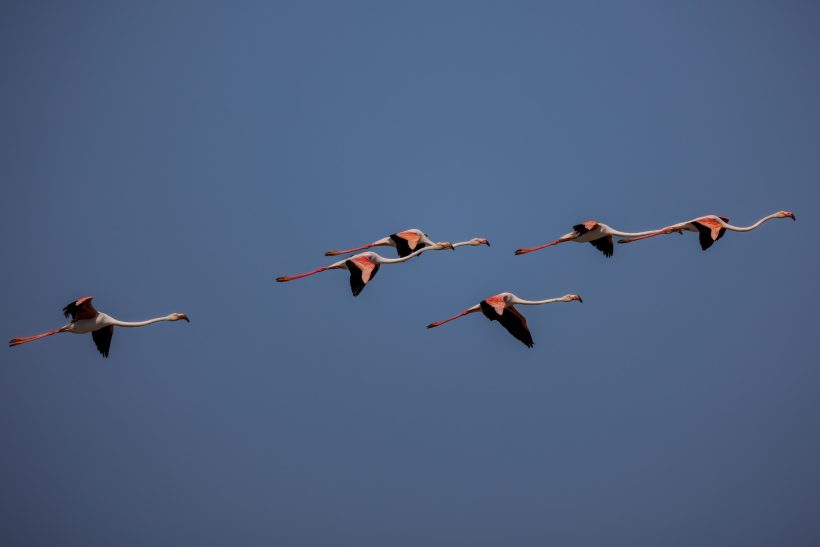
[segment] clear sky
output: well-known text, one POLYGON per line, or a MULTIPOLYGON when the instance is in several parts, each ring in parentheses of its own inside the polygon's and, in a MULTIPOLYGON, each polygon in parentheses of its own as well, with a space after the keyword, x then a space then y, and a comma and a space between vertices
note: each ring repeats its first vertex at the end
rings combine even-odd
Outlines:
POLYGON ((817 319, 820 260, 815 228, 820 212, 820 8, 814 2, 4 2, 0 8, 0 181, 0 230, 4 243, 0 329, 5 339, 63 326, 61 307, 79 296, 94 295, 98 309, 126 321, 185 311, 193 321, 116 332, 108 361, 98 355, 89 336, 61 335, 0 353, 0 544, 18 546, 350 545, 365 546, 806 546, 820 543, 820 378, 817 319), (412 226, 441 241, 488 237, 493 246, 429 253, 402 266, 386 266, 357 299, 351 296, 344 271, 279 285, 273 278, 328 264, 323 251, 362 244, 412 226), (549 241, 591 218, 633 232, 716 212, 743 226, 779 209, 794 210, 798 221, 776 220, 749 234, 730 233, 705 253, 692 233, 622 246, 607 260, 590 245, 568 244, 518 258, 512 250, 549 241), (580 292, 585 302, 524 309, 536 343, 531 351, 479 314, 428 332, 424 327, 503 290, 533 300, 580 292))

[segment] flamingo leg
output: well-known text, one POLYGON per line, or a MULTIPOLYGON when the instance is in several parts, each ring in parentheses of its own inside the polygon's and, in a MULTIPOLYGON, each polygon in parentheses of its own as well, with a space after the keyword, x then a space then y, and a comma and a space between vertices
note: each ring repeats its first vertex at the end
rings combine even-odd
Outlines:
POLYGON ((14 347, 26 343, 38 340, 64 331, 62 328, 27 337, 15 338, 9 341, 9 347, 14 347))
POLYGON ((378 246, 386 246, 390 244, 383 242, 377 242, 368 244, 358 247, 346 250, 336 251, 327 251, 324 256, 335 256, 344 254, 348 254, 352 253, 366 249, 378 246))
POLYGON ((332 267, 321 267, 305 273, 288 276, 281 276, 276 278, 276 282, 285 282, 305 277, 328 270, 333 269, 332 267))
POLYGON ((514 254, 517 255, 521 255, 525 254, 539 250, 568 241, 572 241, 572 238, 562 238, 547 244, 530 248, 521 248, 516 250, 514 254))
POLYGON ((469 314, 479 311, 479 306, 474 306, 452 317, 445 320, 430 323, 427 326, 428 329, 436 327, 469 314))

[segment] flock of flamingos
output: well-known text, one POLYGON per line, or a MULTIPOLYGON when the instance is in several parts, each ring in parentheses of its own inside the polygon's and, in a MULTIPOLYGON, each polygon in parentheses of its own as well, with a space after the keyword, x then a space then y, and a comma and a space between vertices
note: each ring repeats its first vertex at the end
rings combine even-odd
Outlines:
MULTIPOLYGON (((534 247, 517 249, 514 254, 521 255, 566 242, 589 243, 608 257, 614 253, 613 236, 623 237, 617 243, 628 243, 665 234, 691 232, 698 233, 701 248, 705 251, 724 235, 726 231, 745 232, 753 230, 768 220, 778 218, 796 218, 792 212, 780 211, 762 218, 751 226, 741 227, 731 225, 726 217, 708 215, 668 226, 661 229, 635 233, 621 232, 595 220, 574 225, 572 231, 549 243, 534 247)), ((390 259, 370 251, 361 252, 338 262, 297 275, 277 277, 277 281, 286 282, 331 270, 348 270, 352 295, 357 296, 375 276, 382 264, 395 264, 405 262, 427 251, 448 249, 453 250, 460 246, 490 245, 488 239, 478 238, 456 243, 443 242, 433 243, 422 230, 409 229, 352 249, 326 252, 326 256, 349 254, 379 246, 393 246, 400 258, 390 259)), ((115 325, 121 327, 140 327, 163 321, 189 320, 186 314, 178 313, 139 322, 123 322, 97 311, 92 304, 92 296, 87 296, 69 304, 63 308, 64 315, 71 318, 71 322, 61 328, 32 336, 12 339, 8 344, 12 347, 64 332, 79 334, 90 333, 97 348, 104 357, 108 356, 115 325)), ((523 315, 515 309, 515 305, 538 305, 556 302, 583 301, 579 295, 569 294, 559 298, 532 301, 521 299, 508 291, 487 298, 451 318, 431 323, 426 328, 432 328, 480 310, 490 321, 497 321, 512 335, 530 348, 534 343, 523 315)))

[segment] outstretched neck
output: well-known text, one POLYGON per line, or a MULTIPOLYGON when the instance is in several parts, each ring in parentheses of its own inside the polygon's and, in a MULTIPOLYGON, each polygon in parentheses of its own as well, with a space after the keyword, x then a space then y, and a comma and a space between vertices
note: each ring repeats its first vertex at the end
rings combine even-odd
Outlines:
POLYGON ((113 318, 109 316, 110 321, 109 324, 113 326, 126 327, 140 327, 149 325, 155 323, 165 321, 171 321, 175 318, 172 314, 167 316, 165 316, 137 322, 127 322, 118 320, 113 318))
POLYGON ((779 218, 776 212, 763 218, 759 220, 751 226, 743 227, 739 227, 731 225, 726 222, 721 221, 721 222, 725 228, 733 231, 742 232, 747 232, 753 230, 765 222, 771 219, 775 218, 779 218))
POLYGON ((438 250, 439 246, 433 245, 431 246, 426 246, 419 249, 404 257, 393 259, 386 258, 382 257, 379 258, 379 262, 383 264, 401 263, 411 259, 420 254, 429 250, 438 250))
POLYGON ((658 230, 652 230, 640 232, 632 233, 627 232, 623 232, 616 230, 610 228, 611 235, 622 237, 639 237, 649 235, 658 232, 658 230))
POLYGON ((566 301, 564 298, 556 298, 541 300, 532 301, 528 300, 521 299, 517 297, 513 299, 513 304, 528 305, 536 305, 547 304, 566 301))

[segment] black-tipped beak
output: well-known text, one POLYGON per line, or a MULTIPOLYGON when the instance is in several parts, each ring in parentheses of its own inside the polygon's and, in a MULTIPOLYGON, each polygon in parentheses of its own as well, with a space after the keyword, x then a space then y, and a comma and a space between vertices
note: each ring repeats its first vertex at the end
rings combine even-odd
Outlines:
POLYGON ((185 320, 185 321, 190 323, 190 320, 188 316, 186 315, 181 318, 185 320))
POLYGON ((796 221, 796 215, 792 214, 791 217, 793 221, 796 221))
POLYGON ((578 300, 581 303, 583 303, 583 300, 579 295, 578 300))
POLYGON ((485 243, 488 247, 490 246, 490 242, 489 241, 485 241, 485 243))

